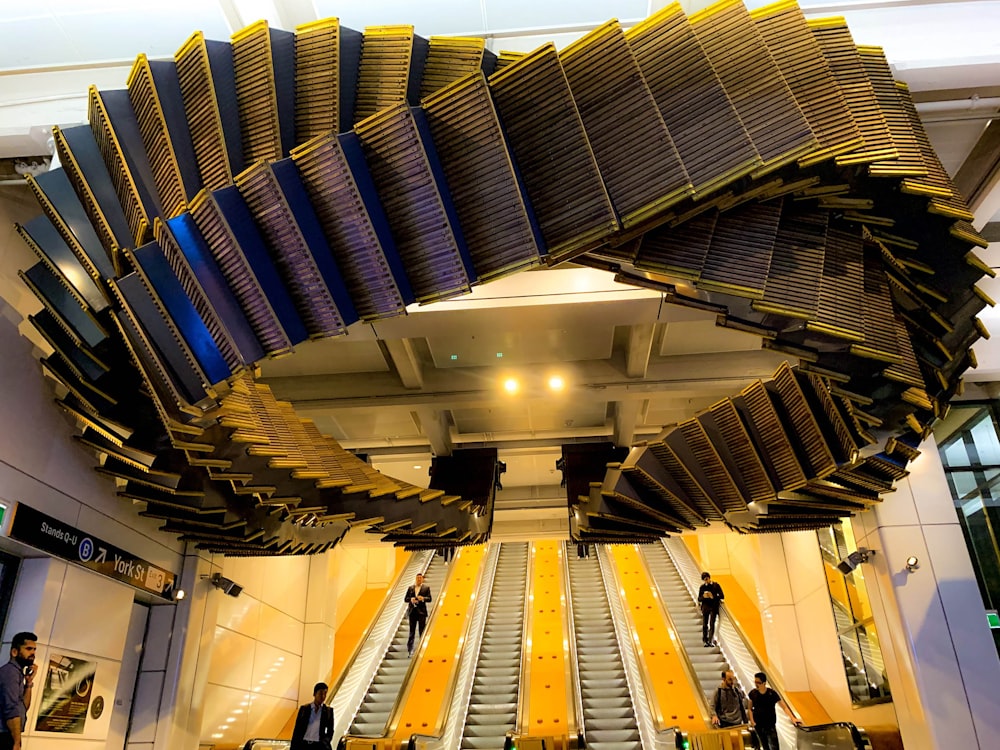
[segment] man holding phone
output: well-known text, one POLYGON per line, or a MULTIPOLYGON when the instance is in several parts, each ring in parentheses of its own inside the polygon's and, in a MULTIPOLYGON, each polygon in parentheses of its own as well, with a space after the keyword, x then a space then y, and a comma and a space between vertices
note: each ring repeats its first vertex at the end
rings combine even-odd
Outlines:
POLYGON ((0 668, 0 750, 22 750, 22 734, 26 727, 26 714, 31 702, 34 672, 34 662, 37 645, 37 636, 30 632, 19 632, 13 636, 10 652, 10 661, 0 668))

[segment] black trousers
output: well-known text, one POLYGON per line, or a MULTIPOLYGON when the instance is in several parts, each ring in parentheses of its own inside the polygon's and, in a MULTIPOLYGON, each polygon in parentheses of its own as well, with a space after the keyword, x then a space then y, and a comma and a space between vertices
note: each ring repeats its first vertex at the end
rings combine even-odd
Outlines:
POLYGON ((407 644, 408 652, 412 652, 416 633, 419 629, 419 637, 422 637, 424 632, 427 618, 426 613, 421 613, 416 610, 412 610, 409 614, 409 634, 407 644))
POLYGON ((13 739, 12 735, 8 732, 0 733, 0 750, 12 750, 13 746, 13 739))
POLYGON ((760 750, 779 750, 778 736, 776 726, 768 727, 764 727, 757 725, 754 730, 758 740, 760 750))
POLYGON ((703 642, 709 642, 714 641, 714 637, 716 622, 718 615, 718 610, 707 607, 702 610, 703 620, 703 642))

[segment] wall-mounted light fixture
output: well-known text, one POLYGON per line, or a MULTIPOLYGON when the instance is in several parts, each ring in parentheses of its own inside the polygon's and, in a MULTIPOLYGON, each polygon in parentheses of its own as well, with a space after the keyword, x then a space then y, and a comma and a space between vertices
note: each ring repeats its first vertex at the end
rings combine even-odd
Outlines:
POLYGON ((909 556, 906 560, 905 566, 907 571, 912 573, 919 568, 919 561, 918 557, 914 556, 909 556))
POLYGON ((860 547, 856 551, 851 553, 838 564, 838 570, 845 575, 849 574, 861 564, 869 562, 870 557, 876 554, 874 550, 870 550, 864 547, 860 547))

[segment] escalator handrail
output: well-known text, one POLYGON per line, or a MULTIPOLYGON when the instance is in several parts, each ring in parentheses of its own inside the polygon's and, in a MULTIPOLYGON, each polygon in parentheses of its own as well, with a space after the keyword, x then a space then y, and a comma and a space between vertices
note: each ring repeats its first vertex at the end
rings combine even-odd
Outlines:
MULTIPOLYGON (((707 725, 711 723, 711 713, 706 696, 706 692, 699 679, 686 648, 680 643, 678 635, 675 650, 681 660, 682 668, 689 685, 695 688, 697 704, 701 713, 701 717, 707 725)), ((649 568, 649 564, 644 552, 640 552, 639 558, 647 577, 652 583, 660 605, 661 613, 664 617, 671 632, 675 634, 679 633, 668 607, 659 583, 652 574, 649 568)))
POLYGON ((522 733, 525 729, 526 701, 523 699, 530 672, 530 659, 526 645, 528 641, 530 619, 532 614, 531 601, 533 590, 534 557, 533 552, 534 542, 528 542, 525 589, 522 612, 521 650, 518 671, 519 678, 517 696, 517 708, 514 726, 514 733, 522 733))
MULTIPOLYGON (((746 635, 743 627, 738 618, 733 615, 723 600, 720 605, 719 612, 719 619, 727 618, 753 661, 758 665, 758 670, 766 672, 769 685, 780 695, 795 717, 801 721, 801 717, 790 700, 780 676, 776 670, 769 669, 769 664, 760 654, 746 635)), ((692 590, 691 584, 684 575, 680 567, 674 559, 674 553, 666 543, 665 540, 661 540, 664 548, 674 564, 682 581, 695 602, 697 602, 696 592, 692 590)))
POLYGON ((565 603, 565 624, 567 635, 566 639, 568 654, 569 682, 566 689, 573 691, 573 710, 576 716, 570 717, 572 724, 567 728, 571 742, 575 733, 578 748, 586 748, 584 717, 582 702, 582 688, 579 675, 579 664, 577 656, 575 622, 569 574, 569 549, 568 545, 563 545, 561 550, 565 553, 562 558, 562 589, 564 593, 563 599, 565 603))
MULTIPOLYGON (((369 625, 351 657, 344 666, 344 670, 327 700, 327 705, 333 707, 346 680, 365 646, 369 645, 368 637, 380 621, 383 615, 387 616, 393 606, 398 607, 398 614, 392 617, 392 626, 384 637, 385 649, 380 648, 376 654, 377 658, 373 659, 374 668, 365 685, 357 702, 350 711, 344 711, 342 706, 341 714, 349 713, 350 717, 344 726, 343 737, 347 735, 383 662, 406 612, 406 603, 402 601, 408 585, 406 579, 420 573, 426 573, 434 559, 434 553, 424 554, 421 560, 421 552, 415 552, 403 568, 382 604, 378 614, 369 625)), ((334 737, 337 737, 336 729, 338 718, 334 710, 334 737)))
POLYGON ((573 706, 576 713, 576 735, 581 747, 587 747, 587 729, 583 714, 583 687, 580 683, 580 661, 576 651, 576 615, 573 611, 573 589, 569 579, 569 561, 571 542, 563 546, 566 551, 566 558, 563 565, 563 589, 566 593, 566 627, 569 633, 569 649, 570 671, 572 678, 570 682, 576 689, 573 693, 573 706))
POLYGON ((241 746, 242 750, 255 750, 258 742, 272 747, 281 746, 288 748, 291 746, 291 741, 287 739, 253 738, 248 740, 241 746))
POLYGON ((856 750, 870 750, 871 744, 866 732, 861 728, 850 722, 831 722, 823 724, 807 726, 803 725, 796 728, 800 731, 810 733, 826 731, 833 729, 845 729, 850 733, 855 746, 856 750))
POLYGON ((486 618, 491 603, 495 582, 501 544, 492 542, 488 547, 484 560, 480 567, 480 579, 477 584, 476 602, 474 612, 467 625, 463 651, 452 687, 444 716, 440 723, 444 729, 440 735, 417 733, 411 735, 407 744, 408 750, 415 750, 421 740, 425 740, 424 750, 441 750, 455 744, 448 738, 457 725, 457 732, 461 732, 464 728, 468 712, 471 695, 471 689, 479 659, 486 618), (452 713, 456 708, 455 703, 460 689, 462 691, 465 710, 461 715, 461 720, 453 720, 452 713), (468 685, 461 685, 461 675, 467 658, 473 660, 468 685))

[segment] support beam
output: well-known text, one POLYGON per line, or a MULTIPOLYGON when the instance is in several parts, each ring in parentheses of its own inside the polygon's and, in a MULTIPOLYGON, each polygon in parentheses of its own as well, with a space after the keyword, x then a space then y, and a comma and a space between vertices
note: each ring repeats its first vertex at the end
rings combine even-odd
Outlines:
POLYGON ((629 378, 645 378, 647 370, 656 323, 638 324, 630 326, 626 354, 626 373, 629 378))
POLYGON ((412 418, 416 426, 429 441, 432 453, 436 456, 444 456, 451 455, 453 447, 450 435, 450 418, 449 411, 445 409, 434 409, 429 406, 421 406, 410 412, 412 418))
POLYGON ((410 339, 389 339, 380 342, 387 357, 388 364, 395 369, 403 386, 408 389, 421 389, 424 385, 423 373, 410 339))
POLYGON ((614 430, 612 438, 615 446, 632 447, 636 427, 640 420, 640 416, 645 413, 649 400, 639 400, 619 401, 615 402, 614 430))
POLYGON ((955 184, 959 191, 967 197, 971 209, 976 215, 976 226, 981 227, 991 220, 1000 208, 1000 120, 993 120, 984 131, 954 178, 955 184))

